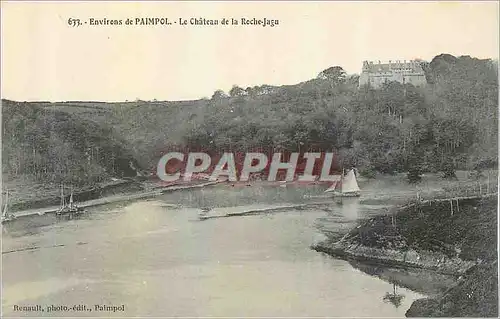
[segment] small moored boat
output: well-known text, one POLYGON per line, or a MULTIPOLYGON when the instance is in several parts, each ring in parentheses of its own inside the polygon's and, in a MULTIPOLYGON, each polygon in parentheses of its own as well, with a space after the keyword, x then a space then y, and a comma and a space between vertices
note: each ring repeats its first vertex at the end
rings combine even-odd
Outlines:
POLYGON ((198 215, 198 216, 200 220, 204 220, 208 218, 210 218, 206 215, 213 209, 210 207, 203 207, 205 208, 201 208, 201 212, 198 215))
POLYGON ((61 216, 65 215, 72 216, 80 214, 84 212, 83 208, 74 203, 73 196, 73 191, 71 191, 71 193, 68 204, 65 202, 64 189, 63 185, 61 185, 61 202, 60 209, 55 214, 61 216))
POLYGON ((8 212, 8 192, 6 192, 5 200, 5 204, 2 211, 1 222, 3 224, 14 220, 17 217, 13 214, 8 212))

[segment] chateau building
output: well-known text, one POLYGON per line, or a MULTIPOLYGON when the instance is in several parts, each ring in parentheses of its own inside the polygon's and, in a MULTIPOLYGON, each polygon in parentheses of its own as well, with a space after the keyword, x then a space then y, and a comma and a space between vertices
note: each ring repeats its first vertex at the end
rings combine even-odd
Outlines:
POLYGON ((424 71, 422 67, 422 61, 413 60, 409 61, 402 61, 398 60, 394 61, 390 61, 387 63, 382 63, 379 61, 376 63, 364 61, 362 71, 359 78, 359 86, 368 85, 376 89, 382 87, 383 84, 388 82, 395 81, 403 84, 408 83, 412 84, 415 86, 423 86, 427 84, 424 71))

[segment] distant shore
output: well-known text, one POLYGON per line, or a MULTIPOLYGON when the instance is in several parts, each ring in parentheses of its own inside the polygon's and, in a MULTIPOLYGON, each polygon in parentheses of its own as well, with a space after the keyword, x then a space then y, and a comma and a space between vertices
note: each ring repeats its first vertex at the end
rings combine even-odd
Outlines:
MULTIPOLYGON (((189 183, 160 186, 153 187, 144 183, 139 184, 141 190, 137 190, 137 187, 131 188, 129 187, 132 191, 90 199, 85 201, 78 201, 78 206, 85 208, 113 203, 148 198, 158 196, 164 193, 180 190, 200 188, 220 183, 223 181, 201 181, 197 180, 189 183)), ((17 210, 11 211, 16 217, 47 214, 56 212, 59 206, 49 204, 41 207, 34 207, 26 209, 17 210)), ((52 203, 61 199, 53 196, 42 200, 27 202, 22 202, 19 206, 24 207, 32 205, 37 206, 44 203, 52 203)), ((102 194, 110 191, 112 187, 103 187, 95 194, 102 194)), ((136 181, 121 181, 123 182, 112 185, 127 185, 140 183, 136 181)), ((87 194, 82 192, 75 194, 75 198, 78 199, 78 195, 87 194)))

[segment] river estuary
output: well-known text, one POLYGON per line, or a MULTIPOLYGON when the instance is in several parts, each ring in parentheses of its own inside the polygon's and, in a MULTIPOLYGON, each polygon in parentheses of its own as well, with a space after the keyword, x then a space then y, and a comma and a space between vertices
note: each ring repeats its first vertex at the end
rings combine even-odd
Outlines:
POLYGON ((186 316, 377 317, 403 317, 413 301, 424 296, 399 286, 398 293, 404 296, 398 307, 384 300, 384 296, 394 290, 393 284, 361 271, 348 263, 311 250, 309 245, 328 236, 342 236, 360 218, 366 217, 373 209, 357 200, 339 205, 326 206, 250 216, 197 220, 198 207, 221 206, 243 208, 292 202, 301 196, 310 200, 321 197, 322 190, 311 189, 297 197, 296 190, 276 187, 259 193, 265 197, 256 204, 255 190, 229 188, 225 185, 203 189, 176 192, 152 199, 91 208, 85 216, 75 220, 57 221, 53 215, 37 216, 18 220, 3 229, 2 277, 3 293, 3 316, 186 316), (97 311, 94 305, 124 306, 124 311, 108 312, 97 311), (40 305, 45 311, 15 311, 15 306, 40 305), (73 310, 47 312, 50 305, 71 307, 81 305, 73 310), (183 204, 179 209, 164 204, 183 204))

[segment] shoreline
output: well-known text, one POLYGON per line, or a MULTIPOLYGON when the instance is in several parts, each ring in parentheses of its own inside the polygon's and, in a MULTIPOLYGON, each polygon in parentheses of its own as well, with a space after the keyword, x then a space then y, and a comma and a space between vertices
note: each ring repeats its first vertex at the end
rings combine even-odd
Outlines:
POLYGON ((328 239, 311 246, 311 249, 340 259, 390 268, 410 269, 419 269, 449 276, 455 279, 448 289, 439 295, 416 300, 407 311, 406 317, 442 316, 449 317, 460 317, 477 310, 485 315, 498 314, 498 304, 492 300, 497 290, 496 255, 496 222, 490 223, 496 218, 498 193, 484 195, 441 198, 431 200, 410 202, 405 205, 392 207, 385 214, 363 221, 339 240, 328 239), (468 231, 475 228, 474 236, 468 231))
POLYGON ((272 206, 271 205, 261 208, 245 209, 241 211, 235 211, 231 207, 231 212, 216 214, 212 215, 208 214, 204 216, 200 216, 200 220, 214 219, 221 218, 238 217, 245 216, 258 215, 262 213, 268 213, 284 211, 291 209, 301 209, 306 208, 311 206, 315 206, 328 205, 332 203, 331 201, 325 201, 321 202, 314 202, 299 204, 287 204, 272 206))
POLYGON ((447 258, 446 254, 441 254, 429 251, 419 253, 414 250, 404 251, 380 249, 359 245, 354 245, 346 243, 329 245, 324 243, 320 243, 315 245, 311 246, 313 250, 346 260, 353 260, 369 264, 373 264, 390 267, 407 269, 410 268, 427 270, 446 275, 459 276, 465 273, 472 267, 477 265, 477 262, 465 261, 459 258, 447 258))
MULTIPOLYGON (((456 257, 450 259, 446 254, 430 250, 425 250, 418 252, 413 249, 401 250, 403 249, 388 249, 376 247, 370 247, 362 244, 355 238, 346 238, 354 233, 357 228, 352 230, 341 239, 337 241, 333 242, 326 240, 310 246, 313 250, 343 259, 348 259, 396 267, 425 269, 448 275, 454 275, 459 276, 478 264, 477 262, 469 261, 456 257)), ((403 214, 404 210, 417 207, 418 205, 422 205, 443 202, 449 202, 457 200, 457 198, 438 199, 421 201, 422 202, 414 202, 401 206, 396 206, 389 209, 391 211, 396 211, 396 214, 403 214)), ((460 197, 459 199, 464 200, 481 200, 490 198, 499 195, 497 193, 483 195, 460 197)), ((365 226, 369 227, 376 217, 362 223, 365 226)))
MULTIPOLYGON (((352 229, 339 240, 328 239, 309 246, 313 250, 349 261, 358 261, 363 264, 390 268, 427 270, 453 278, 448 290, 438 296, 416 300, 408 310, 407 316, 421 316, 427 313, 435 313, 444 297, 456 294, 459 285, 469 285, 472 280, 482 283, 486 280, 483 274, 478 275, 475 280, 472 276, 479 270, 490 267, 491 259, 488 254, 484 254, 485 245, 474 246, 475 241, 482 242, 482 238, 464 238, 460 222, 466 222, 468 228, 487 225, 479 234, 485 238, 489 234, 483 232, 491 227, 491 204, 497 200, 498 193, 470 196, 458 196, 454 193, 445 198, 433 196, 425 201, 417 192, 417 198, 407 197, 404 204, 386 206, 381 213, 371 218, 357 221, 360 225, 352 229), (446 237, 451 233, 457 232, 460 236, 446 237), (488 224, 484 223, 482 216, 487 218, 488 224), (458 244, 460 250, 454 250, 458 244)), ((142 191, 117 194, 80 202, 79 206, 83 208, 154 197, 174 191, 202 188, 227 182, 223 180, 213 181, 197 180, 184 184, 159 185, 151 181, 129 181, 137 186, 141 185, 142 191)), ((224 207, 216 207, 200 218, 200 220, 253 215, 293 209, 301 209, 312 206, 331 204, 332 200, 311 202, 274 204, 264 208, 249 207, 225 211, 224 207)), ((24 217, 54 213, 59 207, 53 206, 13 212, 18 217, 24 217)), ((176 208, 183 206, 178 204, 165 204, 165 206, 176 208)))
MULTIPOLYGON (((153 190, 138 192, 132 192, 123 194, 107 196, 77 203, 79 207, 86 208, 109 204, 119 202, 123 202, 140 199, 156 197, 166 193, 180 190, 201 188, 218 184, 224 181, 208 181, 199 184, 177 185, 173 185, 158 187, 153 190)), ((23 217, 27 217, 37 215, 42 215, 54 213, 59 209, 59 206, 52 206, 54 205, 40 208, 34 208, 26 210, 13 211, 12 213, 16 218, 23 217)), ((174 205, 164 204, 173 207, 178 207, 174 205)))

